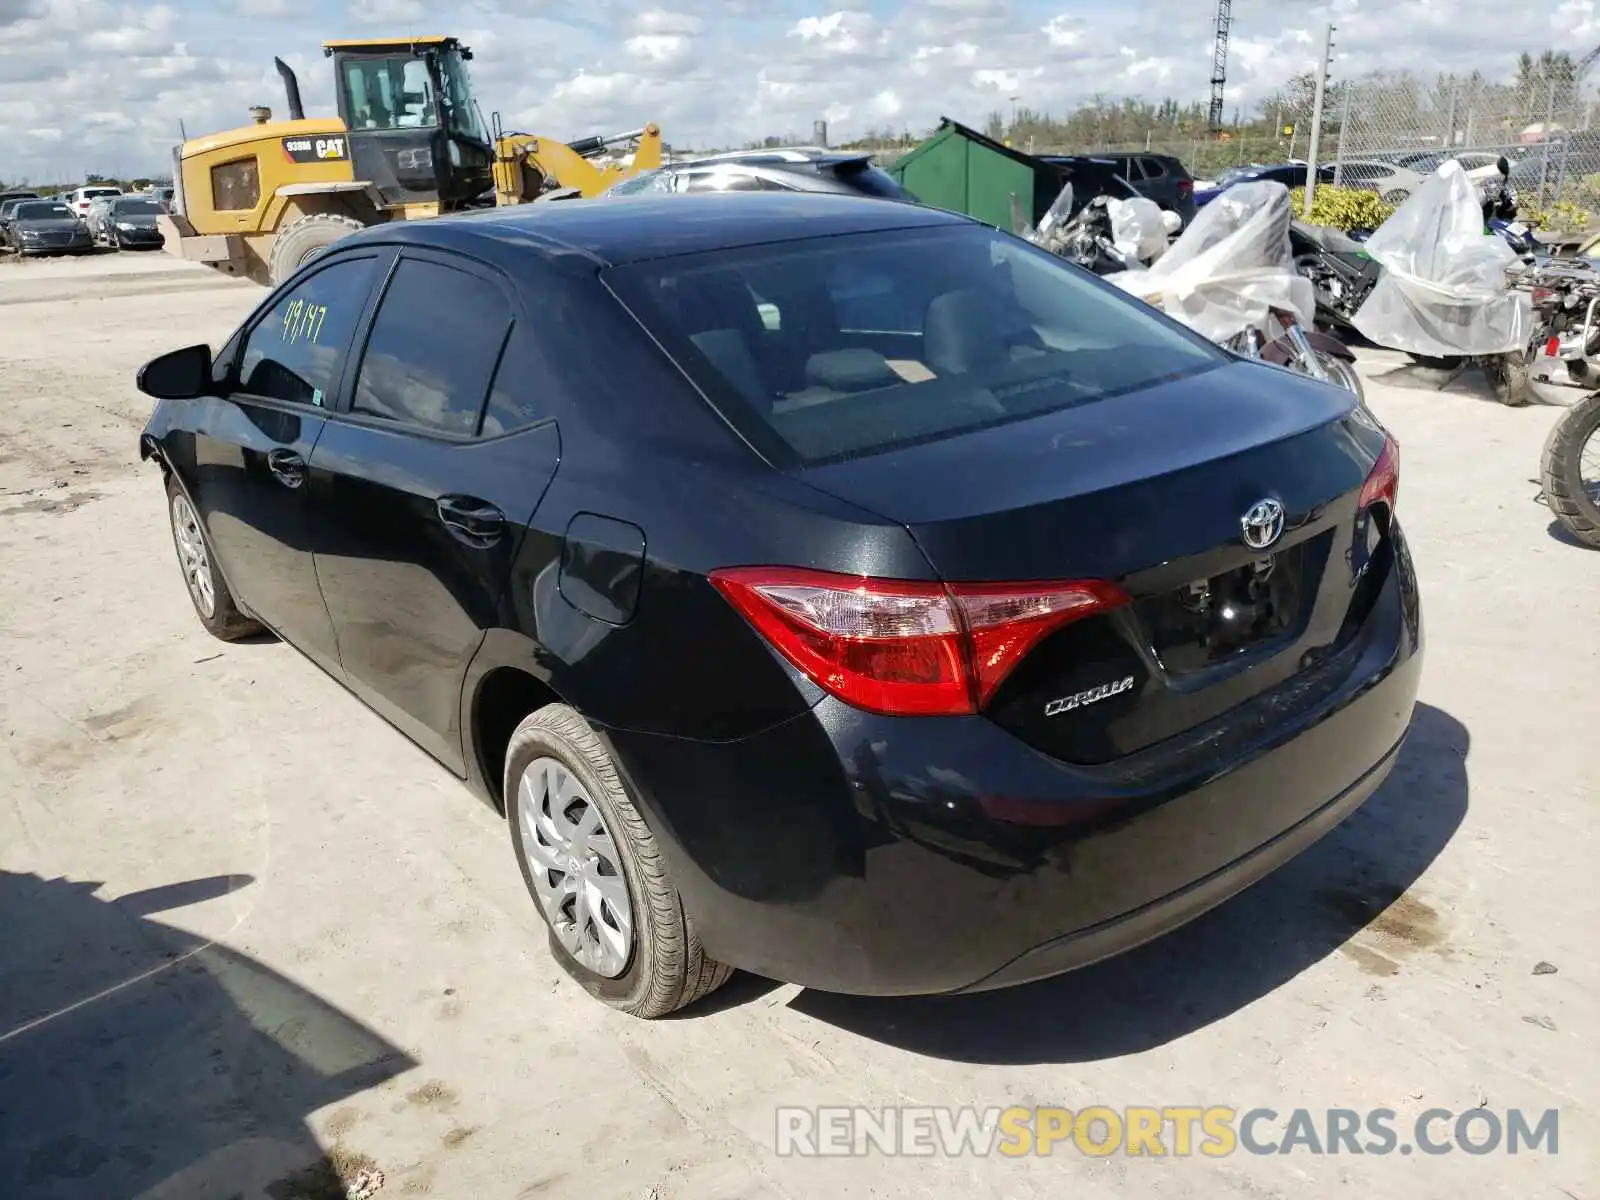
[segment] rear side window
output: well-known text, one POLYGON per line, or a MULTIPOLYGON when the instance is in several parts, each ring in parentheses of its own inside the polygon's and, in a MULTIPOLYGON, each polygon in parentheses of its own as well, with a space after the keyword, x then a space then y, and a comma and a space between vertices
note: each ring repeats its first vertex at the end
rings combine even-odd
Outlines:
POLYGON ((320 407, 328 402, 344 355, 377 277, 377 259, 366 257, 335 262, 283 293, 248 335, 238 371, 238 390, 267 398, 320 407))
POLYGON ((1157 159, 1145 157, 1138 160, 1145 179, 1152 180, 1163 178, 1167 173, 1165 166, 1157 159))
POLYGON ((402 258, 381 300, 359 371, 351 412, 401 422, 438 432, 463 436, 475 436, 488 392, 512 319, 506 296, 496 284, 478 274, 426 260, 402 258))
POLYGON ((1123 294, 1019 240, 986 228, 966 225, 799 241, 634 264, 606 272, 610 284, 732 423, 754 431, 751 440, 801 464, 835 461, 1096 401, 1225 362, 1218 349, 1123 294))

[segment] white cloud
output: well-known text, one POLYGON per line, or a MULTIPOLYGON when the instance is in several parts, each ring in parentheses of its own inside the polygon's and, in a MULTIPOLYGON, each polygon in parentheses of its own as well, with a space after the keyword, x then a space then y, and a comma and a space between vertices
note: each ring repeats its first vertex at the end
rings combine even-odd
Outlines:
POLYGON ((400 23, 420 21, 428 10, 421 0, 349 0, 348 13, 353 20, 369 24, 400 23))
POLYGON ((1060 48, 1077 46, 1083 43, 1084 35, 1080 23, 1076 18, 1065 15, 1057 15, 1051 17, 1041 29, 1045 34, 1051 46, 1060 48))
MULTIPOLYGON (((509 127, 569 138, 657 121, 676 146, 730 145, 772 134, 808 137, 817 118, 839 139, 888 124, 921 132, 943 114, 978 125, 1016 94, 1019 106, 1060 114, 1097 93, 1111 99, 1125 93, 1203 103, 1209 90, 1212 0, 789 0, 647 0, 644 8, 610 0, 536 7, 507 0, 354 0, 320 7, 300 0, 0 0, 0 179, 80 176, 84 172, 164 169, 181 120, 192 135, 242 124, 252 103, 284 111, 284 95, 270 60, 279 54, 296 69, 309 112, 333 113, 331 64, 320 53, 321 39, 389 33, 457 33, 477 51, 471 70, 485 112, 501 111, 509 127)), ((1518 53, 1600 43, 1600 0, 1532 0, 1508 23, 1503 0, 1319 0, 1289 6, 1238 3, 1228 82, 1229 106, 1249 106, 1316 62, 1324 23, 1337 20, 1335 73, 1374 70, 1482 71, 1491 80, 1511 77, 1518 53)))

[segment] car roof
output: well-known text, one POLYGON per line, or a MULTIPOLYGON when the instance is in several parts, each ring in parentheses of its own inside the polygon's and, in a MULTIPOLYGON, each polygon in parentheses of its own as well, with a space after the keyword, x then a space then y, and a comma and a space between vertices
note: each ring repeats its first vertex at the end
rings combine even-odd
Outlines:
POLYGON ((576 253, 600 265, 616 265, 665 257, 812 238, 903 229, 978 224, 972 218, 938 209, 850 194, 816 193, 794 194, 756 192, 678 196, 641 195, 613 205, 592 200, 567 200, 515 206, 421 221, 383 224, 346 240, 344 244, 379 241, 457 249, 493 260, 499 247, 516 246, 547 256, 576 253))

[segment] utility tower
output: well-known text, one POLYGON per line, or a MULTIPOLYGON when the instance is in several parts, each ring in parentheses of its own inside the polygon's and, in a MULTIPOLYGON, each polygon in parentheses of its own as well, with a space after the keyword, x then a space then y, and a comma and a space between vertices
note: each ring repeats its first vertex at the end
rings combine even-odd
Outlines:
POLYGON ((1218 0, 1215 18, 1215 34, 1208 124, 1213 135, 1222 132, 1224 113, 1224 99, 1229 33, 1231 22, 1232 0, 1218 0))

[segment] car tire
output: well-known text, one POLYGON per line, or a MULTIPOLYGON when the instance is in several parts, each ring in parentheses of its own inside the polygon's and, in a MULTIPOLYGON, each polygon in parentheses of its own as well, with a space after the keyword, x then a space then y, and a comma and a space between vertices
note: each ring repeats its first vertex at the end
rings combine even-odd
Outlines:
POLYGON ((190 499, 173 475, 168 475, 166 483, 167 504, 175 549, 186 587, 197 616, 207 631, 221 640, 230 642, 262 632, 261 624, 240 611, 217 567, 202 525, 190 499))
POLYGON ((733 969, 708 957, 670 879, 657 842, 595 732, 574 709, 554 703, 532 713, 520 723, 510 739, 505 759, 504 792, 513 848, 527 888, 547 926, 551 953, 561 967, 596 999, 636 1017, 652 1020, 677 1011, 717 989, 730 977, 733 969), (617 898, 629 905, 625 914, 616 907, 617 898))
POLYGON ((334 213, 314 213, 294 220, 280 231, 273 243, 269 258, 269 278, 272 286, 277 286, 335 242, 367 227, 356 218, 334 213))
POLYGON ((1581 469, 1581 456, 1586 445, 1600 437, 1600 392, 1595 392, 1566 411, 1551 429, 1541 455, 1541 481, 1547 504, 1562 526, 1576 539, 1588 546, 1600 549, 1600 503, 1586 492, 1581 469))

